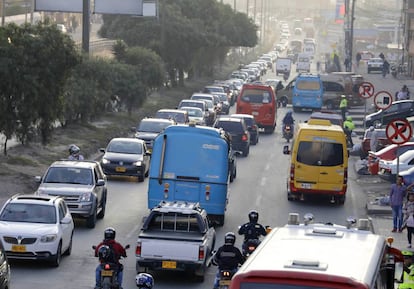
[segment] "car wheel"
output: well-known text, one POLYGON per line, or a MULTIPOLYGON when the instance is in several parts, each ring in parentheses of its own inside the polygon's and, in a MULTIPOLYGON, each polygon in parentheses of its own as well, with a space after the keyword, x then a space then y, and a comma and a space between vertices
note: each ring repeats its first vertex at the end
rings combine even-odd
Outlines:
POLYGON ((86 226, 89 228, 95 228, 96 223, 97 219, 97 204, 94 211, 86 220, 86 226))
POLYGON ((52 256, 51 261, 51 265, 54 267, 58 267, 60 264, 61 259, 62 255, 61 252, 62 246, 61 241, 58 246, 56 254, 52 256))
POLYGON ((140 175, 137 177, 138 181, 139 182, 143 182, 145 178, 144 175, 140 175))
POLYGON ((68 256, 71 255, 72 248, 73 242, 73 231, 72 231, 70 239, 69 245, 64 254, 64 255, 68 256))
POLYGON ((106 191, 105 193, 102 200, 101 209, 98 215, 97 214, 97 218, 102 219, 104 218, 106 209, 107 193, 106 191))
POLYGON ((243 150, 243 157, 247 157, 249 154, 250 146, 249 146, 243 150))
POLYGON ((144 172, 146 169, 145 176, 146 177, 150 176, 149 175, 149 168, 148 170, 145 166, 144 172))

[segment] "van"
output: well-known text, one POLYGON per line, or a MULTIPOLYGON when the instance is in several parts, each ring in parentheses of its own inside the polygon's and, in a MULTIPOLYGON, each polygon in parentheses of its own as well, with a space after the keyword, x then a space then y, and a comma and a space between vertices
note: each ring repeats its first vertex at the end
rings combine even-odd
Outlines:
POLYGON ((318 119, 311 119, 306 123, 299 123, 296 127, 294 141, 290 151, 287 145, 283 147, 283 154, 291 154, 291 163, 287 181, 287 197, 289 201, 297 199, 302 200, 310 196, 324 196, 330 198, 331 203, 344 204, 347 189, 348 167, 348 154, 345 134, 340 126, 331 124, 330 120, 318 119))
POLYGON ((302 72, 300 71, 310 72, 310 69, 311 59, 308 53, 299 53, 298 55, 296 67, 296 72, 302 72))
POLYGON ((273 88, 269 85, 254 83, 256 84, 244 84, 237 100, 236 111, 237 114, 248 114, 253 115, 257 124, 261 128, 263 128, 265 133, 270 134, 274 132, 276 126, 277 114, 277 106, 275 92, 273 88))
POLYGON ((292 104, 294 112, 303 109, 321 110, 323 103, 323 84, 320 76, 314 74, 304 73, 297 76, 295 83, 292 90, 292 104))

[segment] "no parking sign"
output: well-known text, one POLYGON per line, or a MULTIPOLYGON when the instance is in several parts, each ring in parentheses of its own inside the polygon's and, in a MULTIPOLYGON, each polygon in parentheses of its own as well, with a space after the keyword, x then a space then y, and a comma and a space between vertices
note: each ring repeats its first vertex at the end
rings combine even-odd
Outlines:
POLYGON ((406 142, 411 138, 412 134, 412 128, 409 122, 405 119, 394 119, 387 125, 386 129, 386 133, 387 137, 392 143, 397 144, 402 144, 406 142))

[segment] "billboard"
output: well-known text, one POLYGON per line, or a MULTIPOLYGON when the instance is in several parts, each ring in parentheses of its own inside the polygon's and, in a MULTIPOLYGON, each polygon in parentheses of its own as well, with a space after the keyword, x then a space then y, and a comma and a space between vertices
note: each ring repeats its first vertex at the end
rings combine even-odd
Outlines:
POLYGON ((103 14, 124 14, 139 15, 143 15, 143 5, 142 0, 116 0, 118 1, 110 0, 95 0, 94 10, 93 8, 94 13, 103 14))
POLYGON ((35 0, 34 3, 34 11, 44 11, 59 12, 63 12, 82 13, 83 9, 83 0, 35 0))

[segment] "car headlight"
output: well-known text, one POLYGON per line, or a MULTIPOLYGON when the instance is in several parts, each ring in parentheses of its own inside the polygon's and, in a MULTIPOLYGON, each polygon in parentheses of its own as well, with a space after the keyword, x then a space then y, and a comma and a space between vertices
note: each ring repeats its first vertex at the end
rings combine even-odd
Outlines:
POLYGON ((92 200, 92 193, 88 192, 89 193, 83 193, 81 196, 80 201, 84 202, 88 202, 92 200))
POLYGON ((57 234, 47 234, 49 235, 45 235, 41 236, 40 241, 45 243, 50 242, 54 242, 57 238, 57 234))
POLYGON ((105 158, 102 158, 102 164, 108 164, 111 162, 105 158))
POLYGON ((138 167, 142 166, 142 161, 137 161, 132 164, 138 167))

